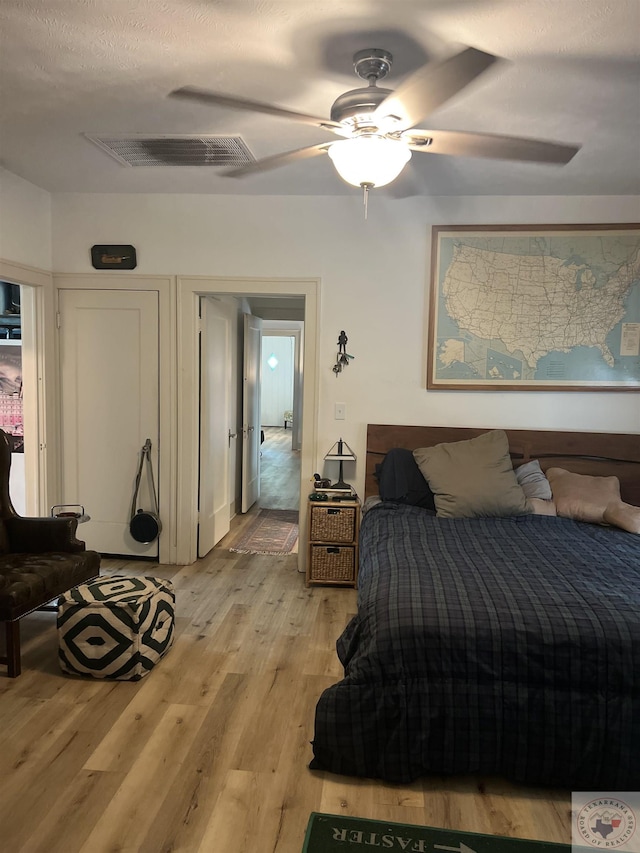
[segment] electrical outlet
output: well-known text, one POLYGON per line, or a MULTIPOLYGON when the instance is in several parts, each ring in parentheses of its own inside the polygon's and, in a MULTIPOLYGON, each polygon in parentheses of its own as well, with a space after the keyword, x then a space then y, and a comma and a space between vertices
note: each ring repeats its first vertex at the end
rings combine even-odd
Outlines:
POLYGON ((335 420, 344 420, 346 417, 346 403, 335 403, 335 420))

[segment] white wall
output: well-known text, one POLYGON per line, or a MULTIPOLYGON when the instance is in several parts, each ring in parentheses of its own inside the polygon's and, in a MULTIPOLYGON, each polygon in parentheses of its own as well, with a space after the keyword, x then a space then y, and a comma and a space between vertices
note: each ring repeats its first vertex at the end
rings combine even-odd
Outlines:
POLYGON ((0 167, 0 258, 47 271, 51 270, 52 255, 51 248, 51 197, 49 193, 12 173, 0 167))
POLYGON ((291 337, 265 334, 263 329, 261 360, 262 367, 261 380, 261 425, 266 426, 275 426, 280 427, 284 425, 284 412, 293 409, 294 367, 294 351, 295 339, 291 337), (268 363, 272 355, 276 358, 276 365, 272 368, 268 363))
POLYGON ((295 340, 294 351, 293 404, 287 408, 293 408, 293 421, 291 425, 292 439, 292 450, 301 451, 302 431, 301 427, 303 408, 303 395, 304 389, 303 378, 304 328, 304 321, 278 320, 264 319, 263 324, 263 334, 270 332, 279 332, 285 335, 293 335, 295 340))
MULTIPOLYGON (((361 195, 354 191, 353 197, 231 197, 209 196, 58 194, 53 196, 53 268, 61 273, 90 271, 89 248, 95 243, 131 243, 138 249, 138 273, 251 277, 320 277, 322 284, 321 297, 318 442, 316 463, 321 469, 324 452, 341 435, 363 460, 367 423, 406 423, 490 427, 640 432, 640 395, 632 393, 471 392, 426 390, 426 336, 431 224, 523 224, 627 222, 640 220, 639 197, 481 197, 390 200, 373 192, 367 221, 363 219, 361 195), (356 357, 337 378, 332 371, 340 329, 348 333, 348 352, 356 357), (333 418, 335 401, 347 404, 347 420, 336 422, 333 418)), ((365 467, 359 460, 356 475, 344 470, 361 490, 365 467)))

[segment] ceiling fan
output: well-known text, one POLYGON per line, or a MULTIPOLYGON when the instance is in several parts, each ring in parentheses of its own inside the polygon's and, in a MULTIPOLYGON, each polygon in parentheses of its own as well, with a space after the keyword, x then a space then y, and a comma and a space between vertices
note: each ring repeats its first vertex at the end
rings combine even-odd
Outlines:
POLYGON ((471 132, 418 129, 415 125, 452 97, 497 61, 498 57, 470 46, 448 58, 428 63, 409 76, 395 91, 376 85, 389 74, 393 57, 387 50, 375 48, 358 51, 353 58, 355 71, 369 85, 343 93, 337 98, 330 111, 330 118, 326 119, 264 103, 192 87, 181 88, 169 93, 173 97, 282 117, 317 127, 344 138, 340 141, 326 142, 270 156, 222 173, 230 177, 241 177, 261 172, 299 160, 328 153, 341 177, 350 184, 364 188, 366 194, 369 189, 386 185, 396 179, 415 151, 470 157, 479 157, 558 164, 567 164, 581 147, 532 139, 471 132))

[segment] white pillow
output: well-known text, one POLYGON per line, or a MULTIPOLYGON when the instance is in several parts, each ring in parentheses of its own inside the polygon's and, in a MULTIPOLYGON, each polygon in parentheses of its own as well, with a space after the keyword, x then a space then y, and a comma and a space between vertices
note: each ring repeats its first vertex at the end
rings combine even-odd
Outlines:
POLYGON ((556 508, 553 500, 547 500, 536 498, 527 498, 527 504, 533 514, 539 515, 556 516, 557 514, 556 508))

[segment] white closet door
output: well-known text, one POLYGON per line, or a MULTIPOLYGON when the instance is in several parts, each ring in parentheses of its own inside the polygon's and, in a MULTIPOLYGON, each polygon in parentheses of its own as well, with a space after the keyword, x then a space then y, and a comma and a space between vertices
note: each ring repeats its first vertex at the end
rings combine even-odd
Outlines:
MULTIPOLYGON (((137 543, 130 535, 128 526, 132 499, 141 448, 148 437, 152 443, 152 459, 156 490, 158 486, 158 465, 159 403, 158 294, 154 292, 114 290, 61 290, 59 299, 60 321, 60 359, 62 450, 62 503, 83 504, 91 520, 79 526, 77 535, 90 548, 106 554, 158 556, 158 541, 148 544, 137 543)), ((143 470, 138 506, 146 510, 154 509, 147 469, 143 470)))

